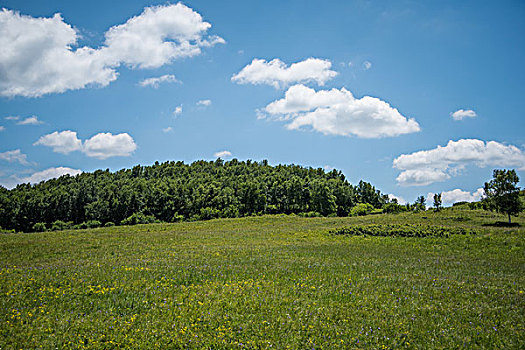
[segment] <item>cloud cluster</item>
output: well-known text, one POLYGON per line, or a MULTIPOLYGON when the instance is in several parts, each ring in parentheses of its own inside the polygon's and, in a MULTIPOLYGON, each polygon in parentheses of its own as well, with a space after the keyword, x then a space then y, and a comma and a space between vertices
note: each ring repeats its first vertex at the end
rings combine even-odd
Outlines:
POLYGON ((303 61, 292 64, 288 66, 278 58, 268 61, 261 59, 255 59, 238 73, 231 78, 232 81, 241 84, 255 84, 253 85, 263 84, 270 85, 276 88, 281 88, 296 83, 301 83, 314 82, 322 86, 329 80, 335 77, 338 73, 330 69, 332 65, 330 61, 316 58, 309 58, 303 61))
POLYGON ((399 113, 397 109, 391 107, 388 103, 377 98, 366 96, 360 99, 356 99, 351 92, 344 88, 318 91, 300 84, 289 88, 284 98, 273 102, 266 106, 264 111, 260 112, 260 116, 268 115, 279 120, 284 120, 289 123, 285 126, 289 129, 299 129, 305 127, 309 127, 326 135, 355 136, 363 138, 376 138, 396 136, 420 131, 419 124, 413 119, 408 119, 399 113))
POLYGON ((73 131, 67 130, 66 131, 56 132, 43 136, 33 144, 51 147, 54 152, 66 154, 76 151, 81 151, 89 157, 104 159, 117 156, 129 156, 135 151, 137 147, 133 139, 129 134, 125 133, 114 135, 110 133, 99 133, 88 139, 83 142, 77 137, 77 133, 73 131))
POLYGON ((139 82, 139 86, 144 87, 151 87, 156 89, 163 83, 180 83, 180 81, 176 79, 177 78, 173 75, 163 75, 159 77, 155 77, 144 79, 139 82))
POLYGON ((460 109, 452 113, 450 113, 451 117, 455 120, 458 121, 462 120, 466 118, 473 118, 477 117, 477 115, 475 111, 471 110, 466 110, 460 109))
POLYGON ((17 150, 8 151, 1 153, 0 154, 0 159, 3 160, 10 162, 10 163, 17 162, 23 165, 27 165, 29 164, 27 160, 27 155, 22 153, 20 149, 15 149, 17 150))
MULTIPOLYGON (((457 202, 474 202, 480 200, 484 194, 483 188, 479 188, 472 193, 460 189, 456 189, 449 191, 441 192, 441 198, 444 205, 451 205, 457 202)), ((432 206, 434 193, 429 192, 427 196, 427 203, 432 206)))
POLYGON ((402 170, 401 174, 397 177, 397 181, 400 185, 409 186, 423 186, 431 183, 443 181, 449 179, 470 164, 480 167, 492 166, 511 167, 515 167, 525 170, 525 153, 520 149, 512 145, 506 145, 493 141, 483 142, 485 141, 474 139, 461 139, 457 141, 450 140, 446 146, 438 146, 434 149, 416 152, 409 154, 403 154, 393 160, 393 167, 402 170))
POLYGON ((175 59, 194 56, 200 54, 202 48, 225 42, 222 38, 205 34, 212 25, 203 21, 201 15, 184 5, 179 3, 171 5, 148 7, 139 15, 130 19, 126 23, 112 27, 106 32, 104 44, 99 48, 77 47, 79 36, 76 30, 69 24, 65 23, 61 15, 57 13, 51 18, 36 18, 5 9, 0 12, 0 46, 2 50, 0 57, 0 96, 18 96, 35 97, 51 93, 58 93, 91 85, 105 86, 118 78, 117 67, 124 64, 132 68, 155 68, 169 63, 175 59))

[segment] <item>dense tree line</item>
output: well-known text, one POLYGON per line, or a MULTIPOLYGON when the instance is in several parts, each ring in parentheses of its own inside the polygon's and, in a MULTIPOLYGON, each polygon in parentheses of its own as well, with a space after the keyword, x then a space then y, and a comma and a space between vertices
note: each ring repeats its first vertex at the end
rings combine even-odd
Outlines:
POLYGON ((336 170, 327 172, 322 169, 307 168, 295 165, 284 165, 270 166, 266 160, 261 162, 232 160, 227 162, 219 159, 215 161, 197 161, 191 164, 173 161, 149 166, 137 166, 112 173, 108 170, 98 170, 92 173, 83 173, 73 177, 67 175, 33 185, 21 184, 10 191, 0 186, 0 228, 20 231, 29 231, 68 227, 74 225, 82 227, 162 221, 166 222, 282 213, 288 214, 348 216, 357 204, 362 203, 371 208, 381 208, 388 203, 388 197, 368 183, 362 181, 356 186, 350 184, 342 173, 336 170))

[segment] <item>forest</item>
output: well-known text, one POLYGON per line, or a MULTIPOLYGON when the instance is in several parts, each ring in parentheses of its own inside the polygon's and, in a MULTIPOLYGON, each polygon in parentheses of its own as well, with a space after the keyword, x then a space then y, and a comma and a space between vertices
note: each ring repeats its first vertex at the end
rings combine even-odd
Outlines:
POLYGON ((172 222, 188 220, 205 220, 215 218, 229 218, 268 214, 296 214, 304 216, 338 216, 343 217, 385 208, 392 210, 392 206, 400 208, 396 203, 389 203, 388 196, 383 194, 369 183, 361 181, 356 185, 351 184, 339 170, 326 171, 321 168, 304 167, 296 165, 269 165, 267 161, 240 161, 236 159, 224 161, 220 158, 214 161, 196 161, 190 164, 172 161, 146 166, 137 165, 132 168, 112 172, 108 169, 82 173, 73 177, 67 175, 36 184, 21 184, 10 191, 0 186, 0 227, 4 230, 24 232, 159 222, 172 222))

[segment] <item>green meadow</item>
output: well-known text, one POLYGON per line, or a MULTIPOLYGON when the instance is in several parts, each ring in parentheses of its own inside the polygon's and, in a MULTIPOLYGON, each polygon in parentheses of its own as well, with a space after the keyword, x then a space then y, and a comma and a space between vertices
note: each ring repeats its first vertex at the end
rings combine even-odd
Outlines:
POLYGON ((201 349, 245 348, 252 349, 294 349, 381 348, 436 349, 468 348, 521 349, 525 348, 525 215, 512 219, 522 227, 498 227, 491 224, 506 220, 505 215, 457 207, 437 212, 374 215, 344 218, 308 218, 281 215, 177 223, 110 227, 85 230, 0 235, 0 349, 64 348, 97 349, 127 348, 160 349, 192 348, 201 349), (339 228, 370 224, 396 224, 465 229, 468 233, 437 237, 394 237, 340 235, 332 233, 339 228))

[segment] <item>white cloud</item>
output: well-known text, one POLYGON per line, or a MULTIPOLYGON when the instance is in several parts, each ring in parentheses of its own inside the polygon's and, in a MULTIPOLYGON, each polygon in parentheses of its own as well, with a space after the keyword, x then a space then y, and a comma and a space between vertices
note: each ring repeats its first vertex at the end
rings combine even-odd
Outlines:
POLYGON ((45 170, 33 173, 32 175, 25 177, 12 176, 8 178, 0 179, 0 185, 1 185, 9 189, 16 187, 17 184, 28 183, 35 184, 43 181, 62 176, 67 174, 73 176, 80 174, 83 171, 66 167, 57 167, 55 168, 49 168, 45 170))
POLYGON ((221 151, 214 153, 214 157, 220 158, 224 158, 229 157, 233 154, 229 151, 225 150, 223 151, 221 151))
POLYGON ((173 131, 173 129, 170 125, 170 127, 164 128, 161 130, 165 133, 167 133, 173 131))
POLYGON ((105 34, 105 43, 99 48, 77 47, 79 33, 69 24, 64 22, 62 16, 58 13, 49 18, 37 18, 26 16, 11 10, 3 9, 0 13, 0 46, 2 50, 0 57, 0 96, 16 96, 35 97, 51 93, 59 93, 69 90, 84 88, 89 85, 105 86, 117 79, 116 67, 125 64, 132 68, 155 68, 169 63, 177 58, 194 56, 201 53, 201 48, 225 42, 222 38, 205 34, 211 25, 203 20, 199 14, 183 4, 179 3, 172 5, 148 7, 138 16, 129 19, 126 23, 110 28, 105 34))
POLYGON ((369 61, 365 61, 364 60, 363 65, 364 70, 368 70, 372 67, 372 63, 369 61))
POLYGON ((176 79, 174 75, 163 75, 159 77, 155 77, 144 79, 138 83, 140 84, 139 85, 143 87, 152 87, 156 89, 160 86, 161 83, 180 83, 180 81, 176 79))
POLYGON ((475 111, 471 110, 466 110, 460 109, 450 114, 453 119, 457 121, 462 120, 466 118, 473 118, 477 117, 477 115, 475 111))
POLYGON ((0 158, 1 160, 5 160, 11 163, 13 162, 17 162, 23 165, 27 165, 29 164, 27 160, 27 155, 22 153, 20 149, 16 149, 16 150, 9 151, 1 153, 0 154, 0 158))
POLYGON ((30 116, 32 117, 28 117, 18 122, 17 121, 17 125, 36 125, 43 124, 43 122, 39 120, 37 116, 30 116))
POLYGON ((399 196, 397 196, 393 194, 388 194, 388 197, 391 201, 395 199, 396 201, 397 199, 397 203, 403 205, 407 203, 405 199, 399 196))
MULTIPOLYGON (((484 196, 484 192, 483 188, 479 188, 472 193, 458 189, 453 189, 455 190, 441 192, 441 198, 444 205, 451 205, 457 202, 473 202, 478 201, 484 196)), ((434 193, 429 192, 427 196, 427 203, 432 206, 434 193)))
POLYGON ((87 156, 102 159, 106 159, 110 157, 121 156, 130 156, 135 151, 137 147, 133 139, 129 134, 125 133, 114 135, 110 133, 99 133, 84 142, 83 151, 87 156))
POLYGON ((74 151, 82 150, 82 141, 77 137, 77 133, 70 130, 60 132, 56 131, 50 134, 45 135, 39 138, 33 145, 41 145, 49 147, 52 147, 53 151, 59 153, 64 154, 68 154, 74 151))
POLYGON ((453 176, 457 175, 465 166, 472 164, 479 167, 495 166, 508 167, 516 167, 521 170, 525 170, 525 153, 515 146, 502 144, 495 141, 485 141, 474 139, 463 139, 456 141, 450 140, 446 146, 438 146, 434 149, 405 154, 398 156, 393 162, 393 167, 402 170, 401 174, 397 178, 397 182, 401 185, 410 186, 427 185, 431 183, 446 180, 453 176))
POLYGON ((5 127, 4 126, 0 126, 0 131, 4 131, 5 129, 5 127))
POLYGON ((6 120, 10 120, 12 121, 21 119, 20 118, 20 116, 9 116, 5 117, 6 120))
POLYGON ((197 102, 198 107, 199 106, 203 106, 206 107, 211 105, 212 103, 212 101, 208 99, 204 99, 206 100, 201 100, 197 102))
POLYGON ((262 59, 255 59, 248 65, 243 68, 239 73, 234 75, 231 79, 234 82, 241 84, 263 84, 270 85, 276 88, 287 86, 291 84, 298 83, 315 82, 322 86, 329 80, 335 77, 338 73, 334 71, 330 70, 332 63, 328 60, 309 58, 300 62, 294 63, 289 66, 277 58, 268 62, 262 59))
MULTIPOLYGON (((338 89, 316 91, 303 85, 294 85, 288 89, 283 99, 275 101, 265 107, 264 112, 280 120, 290 121, 286 126, 289 129, 299 129, 308 125, 314 130, 329 135, 355 136, 365 138, 375 138, 396 136, 420 131, 419 124, 413 119, 408 119, 399 113, 397 109, 391 107, 388 103, 377 98, 366 96, 360 99, 355 99, 351 92, 344 88, 338 89)), ((261 118, 261 111, 259 111, 259 118, 261 118)))
POLYGON ((182 105, 178 106, 174 109, 173 114, 175 116, 176 116, 182 113, 183 109, 182 110, 182 105))
POLYGON ((173 5, 148 7, 138 16, 129 19, 126 23, 110 28, 105 35, 106 52, 114 58, 114 62, 122 62, 132 67, 147 68, 156 68, 169 63, 177 58, 189 57, 201 54, 201 47, 209 47, 219 43, 225 43, 223 39, 217 36, 206 36, 207 31, 212 25, 203 21, 201 15, 181 3, 173 5))
POLYGON ((42 136, 34 145, 40 145, 52 147, 53 151, 59 153, 68 154, 74 151, 80 151, 84 153, 89 157, 101 159, 117 156, 129 156, 135 151, 136 145, 130 134, 124 133, 114 135, 110 133, 100 133, 83 142, 77 137, 77 133, 73 131, 67 130, 60 132, 54 132, 50 134, 42 136))
POLYGON ((329 165, 325 165, 324 167, 323 165, 323 169, 326 171, 331 171, 335 169, 335 168, 329 165))

